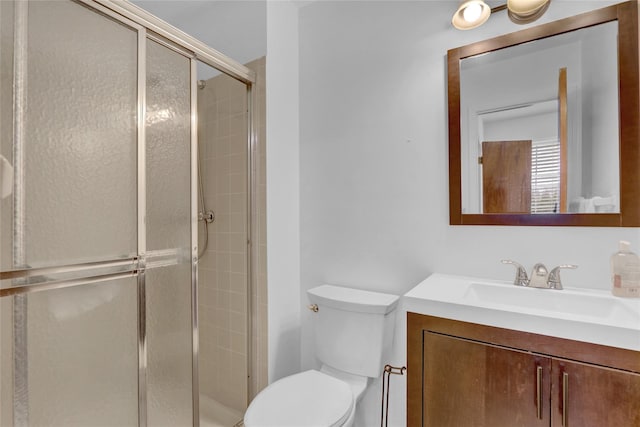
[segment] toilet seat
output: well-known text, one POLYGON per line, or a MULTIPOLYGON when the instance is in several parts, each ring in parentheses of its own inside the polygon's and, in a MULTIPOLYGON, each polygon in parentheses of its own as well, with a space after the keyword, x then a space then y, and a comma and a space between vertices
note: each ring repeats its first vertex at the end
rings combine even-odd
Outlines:
POLYGON ((245 414, 244 421, 246 427, 337 427, 343 425, 350 415, 354 408, 354 398, 350 386, 346 383, 324 373, 314 370, 304 372, 289 376, 274 382, 257 395, 250 405, 245 414))

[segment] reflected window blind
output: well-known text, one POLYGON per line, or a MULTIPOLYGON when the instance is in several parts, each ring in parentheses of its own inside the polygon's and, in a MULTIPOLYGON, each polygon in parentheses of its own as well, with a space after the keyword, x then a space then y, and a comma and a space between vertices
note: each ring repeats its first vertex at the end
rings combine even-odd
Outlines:
POLYGON ((559 141, 552 141, 536 142, 534 141, 532 145, 531 209, 531 213, 553 213, 559 211, 560 173, 560 145, 559 141))

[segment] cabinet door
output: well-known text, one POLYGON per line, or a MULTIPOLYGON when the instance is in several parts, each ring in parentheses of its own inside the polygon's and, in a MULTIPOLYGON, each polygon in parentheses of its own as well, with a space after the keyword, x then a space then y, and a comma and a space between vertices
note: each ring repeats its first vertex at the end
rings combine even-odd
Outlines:
POLYGON ((640 426, 640 374, 592 365, 568 361, 561 359, 553 359, 552 366, 552 427, 631 427, 640 426))
POLYGON ((424 332, 423 418, 425 427, 487 427, 550 426, 550 358, 430 332, 424 332))

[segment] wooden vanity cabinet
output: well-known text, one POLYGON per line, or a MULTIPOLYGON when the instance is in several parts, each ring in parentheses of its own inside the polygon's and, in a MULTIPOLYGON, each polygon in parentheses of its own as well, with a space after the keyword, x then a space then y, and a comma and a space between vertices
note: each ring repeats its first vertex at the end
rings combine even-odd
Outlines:
POLYGON ((549 426, 549 410, 545 412, 543 402, 549 400, 549 378, 543 374, 549 372, 551 365, 549 359, 538 355, 434 333, 425 332, 423 345, 424 365, 423 389, 425 394, 423 409, 428 420, 424 425, 443 427, 448 426, 549 426))
MULTIPOLYGON (((553 427, 584 426, 619 426, 640 427, 640 374, 611 368, 560 359, 552 358, 552 414, 551 418, 553 427), (566 400, 566 418, 563 423, 563 410, 566 400)), ((635 357, 640 358, 640 354, 635 357)))
POLYGON ((583 427, 640 427, 640 352, 632 351, 423 315, 408 312, 408 354, 407 425, 437 427, 507 427, 524 426, 583 427))

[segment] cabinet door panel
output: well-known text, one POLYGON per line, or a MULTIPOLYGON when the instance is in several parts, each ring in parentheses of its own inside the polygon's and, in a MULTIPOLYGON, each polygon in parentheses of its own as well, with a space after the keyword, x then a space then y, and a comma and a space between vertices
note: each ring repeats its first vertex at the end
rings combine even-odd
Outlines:
POLYGON ((551 362, 549 358, 528 353, 494 346, 429 332, 424 332, 423 417, 424 425, 432 427, 483 427, 550 426, 550 384, 549 377, 551 362), (538 387, 538 367, 542 368, 538 387), (541 408, 538 414, 538 404, 541 408))
POLYGON ((640 426, 640 405, 637 399, 640 394, 640 374, 592 365, 568 361, 560 359, 554 359, 552 365, 552 399, 552 427, 631 427, 640 426), (563 409, 566 411, 566 423, 563 425, 563 409), (563 397, 566 392, 566 408, 563 408, 563 397), (563 385, 563 378, 566 374, 566 391, 563 385))

